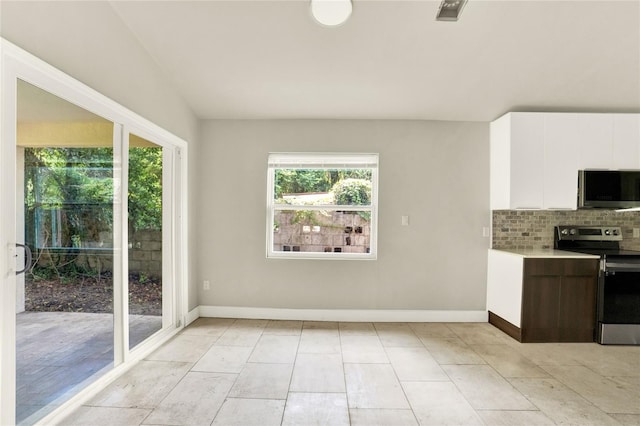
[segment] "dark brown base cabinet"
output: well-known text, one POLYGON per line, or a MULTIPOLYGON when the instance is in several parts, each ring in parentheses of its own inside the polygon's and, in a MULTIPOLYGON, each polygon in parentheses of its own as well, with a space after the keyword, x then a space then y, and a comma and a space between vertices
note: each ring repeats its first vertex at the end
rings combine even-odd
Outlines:
POLYGON ((525 260, 524 269, 522 314, 522 342, 594 342, 596 311, 597 282, 599 261, 589 259, 555 259, 534 258, 525 260))
POLYGON ((489 315, 489 322, 521 342, 593 342, 595 334, 597 283, 598 277, 599 263, 597 259, 553 258, 524 258, 522 284, 521 315, 520 328, 514 325, 490 310, 489 315))

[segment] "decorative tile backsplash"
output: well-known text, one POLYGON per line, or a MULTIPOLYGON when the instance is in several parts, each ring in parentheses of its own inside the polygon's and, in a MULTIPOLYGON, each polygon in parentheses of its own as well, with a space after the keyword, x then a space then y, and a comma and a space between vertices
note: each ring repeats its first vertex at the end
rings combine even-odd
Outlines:
POLYGON ((545 210, 535 211, 511 210, 493 210, 492 215, 492 247, 498 249, 540 249, 553 248, 554 240, 554 225, 599 226, 618 226, 622 227, 623 240, 620 244, 622 248, 632 250, 640 250, 640 238, 633 238, 633 228, 640 228, 640 212, 617 212, 610 210, 592 209, 594 210, 560 211, 545 210))

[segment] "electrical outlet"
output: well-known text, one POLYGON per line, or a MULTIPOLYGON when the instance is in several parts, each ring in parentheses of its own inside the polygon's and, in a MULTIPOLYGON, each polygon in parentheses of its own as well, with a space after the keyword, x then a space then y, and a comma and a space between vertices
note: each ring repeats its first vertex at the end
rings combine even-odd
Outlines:
POLYGON ((203 283, 203 289, 206 290, 210 290, 210 281, 206 280, 203 283))
POLYGON ((633 238, 640 238, 640 228, 633 228, 633 238))

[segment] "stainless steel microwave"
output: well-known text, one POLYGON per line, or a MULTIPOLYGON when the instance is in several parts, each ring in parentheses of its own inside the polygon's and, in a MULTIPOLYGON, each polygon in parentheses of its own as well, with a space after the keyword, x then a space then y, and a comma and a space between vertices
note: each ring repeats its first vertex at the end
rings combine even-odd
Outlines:
POLYGON ((640 170, 580 170, 578 178, 578 208, 609 208, 611 209, 640 207, 640 170))

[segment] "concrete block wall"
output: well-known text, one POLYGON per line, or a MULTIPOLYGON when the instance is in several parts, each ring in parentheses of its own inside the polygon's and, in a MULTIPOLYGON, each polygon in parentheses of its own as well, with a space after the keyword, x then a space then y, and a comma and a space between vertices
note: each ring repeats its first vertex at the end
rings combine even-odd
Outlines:
POLYGON ((129 247, 130 245, 129 256, 129 269, 130 273, 143 273, 150 277, 161 277, 162 273, 162 230, 138 230, 130 238, 129 247))
POLYGON ((278 226, 274 233, 274 251, 328 252, 363 253, 367 253, 370 247, 370 222, 359 215, 351 212, 333 212, 325 214, 315 211, 312 217, 296 221, 295 212, 283 211, 277 211, 275 219, 278 226))
MULTIPOLYGON (((144 274, 150 278, 158 278, 162 276, 162 230, 139 230, 129 237, 129 272, 136 274, 144 274)), ((104 238, 103 241, 109 241, 106 247, 99 248, 95 246, 84 247, 80 249, 73 250, 79 250, 75 261, 76 265, 94 270, 100 272, 112 272, 113 268, 113 252, 111 248, 111 239, 104 238)), ((60 251, 60 249, 49 251, 43 251, 36 260, 39 266, 47 266, 51 264, 52 260, 56 261, 56 256, 55 251, 60 251)))

